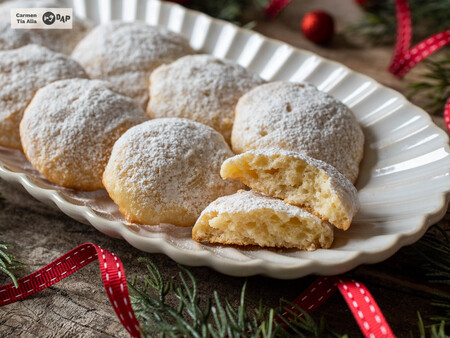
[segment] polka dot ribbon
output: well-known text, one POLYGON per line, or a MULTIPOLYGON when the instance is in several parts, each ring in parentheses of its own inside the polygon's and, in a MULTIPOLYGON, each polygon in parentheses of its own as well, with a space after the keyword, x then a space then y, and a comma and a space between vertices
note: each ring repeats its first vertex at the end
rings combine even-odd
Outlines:
POLYGON ((112 253, 92 243, 87 243, 79 246, 64 255, 43 268, 19 280, 17 289, 13 283, 0 287, 0 306, 6 305, 21 300, 50 286, 65 278, 95 260, 99 260, 100 268, 104 285, 110 301, 114 309, 122 324, 133 337, 141 337, 139 325, 132 309, 129 297, 124 270, 122 263, 118 257, 112 253))
MULTIPOLYGON (((365 337, 373 338, 377 337, 390 338, 395 337, 390 327, 374 299, 366 287, 362 284, 353 280, 336 277, 319 277, 299 296, 292 302, 307 313, 311 313, 327 300, 334 293, 339 290, 351 310, 356 321, 365 337)), ((287 321, 292 320, 294 316, 302 317, 303 313, 299 312, 296 307, 287 307, 282 316, 287 321)), ((281 322, 281 317, 276 319, 281 322)))
MULTIPOLYGON (((404 76, 408 71, 424 59, 446 45, 450 43, 450 29, 447 29, 432 36, 422 41, 410 49, 412 37, 412 23, 410 10, 408 0, 396 0, 395 7, 396 7, 397 29, 396 43, 394 53, 389 70, 391 73, 400 78, 404 76)), ((444 117, 447 128, 450 132, 450 97, 444 109, 444 117)))

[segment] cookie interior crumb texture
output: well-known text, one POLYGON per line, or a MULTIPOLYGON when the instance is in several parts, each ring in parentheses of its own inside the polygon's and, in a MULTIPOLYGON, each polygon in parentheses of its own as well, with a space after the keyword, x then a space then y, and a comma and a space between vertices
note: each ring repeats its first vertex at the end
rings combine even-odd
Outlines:
POLYGON ((201 215, 193 228, 193 237, 196 241, 203 242, 242 245, 257 245, 263 247, 294 248, 311 251, 320 248, 329 248, 333 241, 333 231, 328 223, 301 209, 285 203, 281 200, 268 197, 253 191, 241 191, 236 194, 220 198, 207 207, 201 215))
POLYGON ((238 179, 251 188, 271 196, 283 199, 285 202, 302 207, 339 228, 344 230, 348 229, 354 216, 359 208, 357 192, 351 182, 331 166, 323 162, 292 152, 275 149, 249 151, 231 158, 224 162, 221 169, 222 178, 238 179))

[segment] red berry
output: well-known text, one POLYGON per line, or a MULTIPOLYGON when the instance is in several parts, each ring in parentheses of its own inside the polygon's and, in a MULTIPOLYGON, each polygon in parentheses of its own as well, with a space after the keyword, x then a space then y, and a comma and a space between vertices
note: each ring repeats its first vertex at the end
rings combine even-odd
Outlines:
POLYGON ((303 33, 307 38, 313 42, 320 44, 328 42, 332 38, 334 31, 334 21, 332 17, 327 13, 323 11, 318 10, 307 13, 303 18, 301 24, 301 29, 303 33))

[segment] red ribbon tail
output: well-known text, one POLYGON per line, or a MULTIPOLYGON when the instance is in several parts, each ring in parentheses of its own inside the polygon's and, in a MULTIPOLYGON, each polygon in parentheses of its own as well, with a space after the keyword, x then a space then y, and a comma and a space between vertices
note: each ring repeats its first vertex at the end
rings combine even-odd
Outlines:
POLYGON ((389 69, 393 74, 399 77, 403 76, 412 68, 417 64, 427 57, 450 43, 450 29, 447 29, 428 38, 420 42, 416 45, 410 50, 405 53, 400 59, 392 64, 389 69))
POLYGON ((295 316, 300 317, 304 316, 303 311, 306 313, 311 313, 315 310, 339 289, 342 295, 352 312, 365 337, 371 338, 376 337, 382 337, 391 338, 395 337, 390 327, 373 297, 364 285, 353 280, 343 280, 337 277, 319 277, 301 294, 293 301, 293 305, 287 306, 283 314, 274 320, 282 322, 287 326, 286 322, 292 320, 295 316))
POLYGON ((367 288, 362 284, 353 280, 339 280, 337 286, 352 312, 352 313, 365 337, 383 337, 396 338, 377 304, 367 288))

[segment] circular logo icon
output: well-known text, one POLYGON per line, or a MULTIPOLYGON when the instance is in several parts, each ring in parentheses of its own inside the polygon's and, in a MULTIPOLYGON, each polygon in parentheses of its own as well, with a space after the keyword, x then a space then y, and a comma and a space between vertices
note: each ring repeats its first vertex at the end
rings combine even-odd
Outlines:
POLYGON ((46 12, 45 14, 44 12, 42 19, 44 23, 44 24, 48 25, 52 25, 55 21, 56 18, 54 13, 52 12, 46 12))

